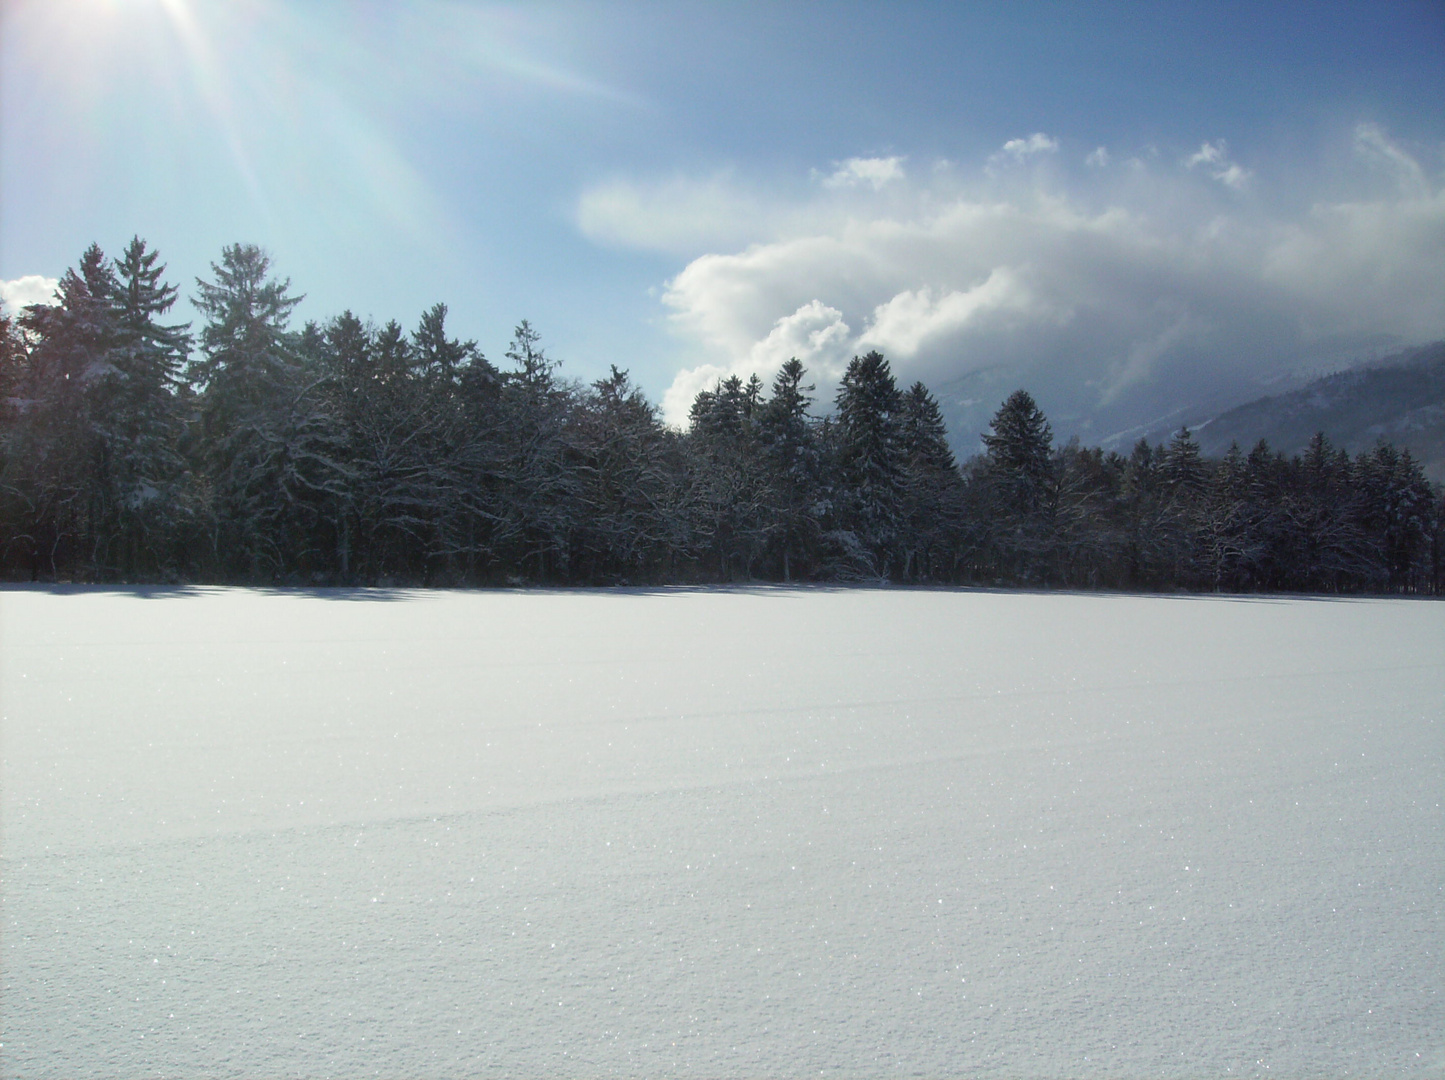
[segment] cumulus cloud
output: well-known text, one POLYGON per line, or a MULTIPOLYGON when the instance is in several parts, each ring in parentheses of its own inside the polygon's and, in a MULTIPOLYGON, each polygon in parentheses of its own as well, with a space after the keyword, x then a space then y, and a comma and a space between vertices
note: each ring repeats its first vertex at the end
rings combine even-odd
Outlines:
POLYGON ((986 174, 995 176, 1015 171, 1030 162, 1043 156, 1056 154, 1060 145, 1058 139, 1041 132, 1036 132, 1031 135, 1007 140, 999 150, 989 156, 985 165, 986 174))
POLYGON ((842 376, 851 353, 852 333, 839 311, 815 299, 801 305, 793 312, 777 319, 765 337, 750 346, 745 357, 730 364, 704 364, 680 373, 664 395, 662 405, 664 415, 675 423, 683 423, 697 394, 730 375, 748 376, 756 374, 768 383, 787 360, 796 357, 825 382, 835 382, 842 376))
MULTIPOLYGON (((848 358, 876 347, 890 359, 901 382, 921 378, 940 395, 956 438, 966 447, 1006 393, 1025 385, 1042 401, 1058 431, 1100 440, 1195 403, 1236 403, 1288 378, 1445 333, 1445 187, 1381 129, 1362 125, 1348 145, 1361 168, 1345 177, 1318 170, 1321 196, 1300 201, 1298 186, 1256 176, 1247 202, 1233 197, 1238 168, 1221 139, 1188 154, 1133 156, 1118 170, 1062 161, 1046 172, 992 168, 997 155, 904 176, 880 188, 815 185, 735 210, 739 220, 708 227, 731 238, 691 255, 661 293, 680 346, 689 356, 664 398, 664 415, 681 424, 697 391, 730 374, 769 378, 790 355, 805 360, 825 410, 848 358)), ((700 181, 698 200, 714 207, 727 202, 700 181)))
POLYGON ((1203 165, 1210 176, 1231 188, 1237 189, 1242 188, 1251 175, 1250 171, 1231 161, 1228 156, 1225 140, 1221 139, 1214 143, 1204 142, 1196 153, 1187 158, 1185 162, 1186 167, 1190 169, 1203 165))
POLYGON ((1012 139, 1004 143, 1001 154, 1019 161, 1037 154, 1058 151, 1059 143, 1057 139, 1040 132, 1036 132, 1028 137, 1012 139))
POLYGON ((986 279, 971 289, 950 291, 936 295, 933 289, 904 290, 874 309, 867 328, 858 340, 858 348, 878 350, 904 360, 912 359, 927 343, 959 334, 971 323, 999 311, 1027 311, 1031 306, 1031 298, 1018 273, 1010 268, 1000 267, 991 271, 986 279))
POLYGON ((821 179, 825 188, 848 188, 866 185, 876 191, 893 181, 904 179, 903 158, 895 156, 884 158, 850 158, 835 167, 835 171, 821 179))
POLYGON ((0 304, 9 315, 15 316, 27 306, 34 304, 49 304, 54 302, 56 289, 59 283, 57 279, 33 274, 6 281, 0 281, 0 304))
POLYGON ((1103 168, 1108 166, 1111 160, 1111 156, 1105 147, 1099 146, 1085 158, 1086 165, 1096 168, 1103 168))

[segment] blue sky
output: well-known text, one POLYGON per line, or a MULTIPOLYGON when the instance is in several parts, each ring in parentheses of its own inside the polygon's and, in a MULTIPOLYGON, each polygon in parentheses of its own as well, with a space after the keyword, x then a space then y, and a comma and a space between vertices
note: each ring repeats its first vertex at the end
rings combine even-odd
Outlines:
POLYGON ((1188 405, 1246 397, 1304 373, 1445 334, 1445 9, 1439 3, 1064 5, 278 3, 273 0, 8 0, 0 9, 0 276, 11 303, 33 298, 94 240, 114 253, 136 232, 157 247, 186 291, 229 241, 260 242, 306 300, 300 316, 323 319, 344 310, 409 326, 437 299, 449 303, 454 328, 499 361, 514 323, 528 317, 572 376, 593 379, 618 363, 678 420, 693 392, 726 372, 770 374, 791 353, 810 363, 821 393, 854 351, 880 347, 903 379, 923 378, 943 396, 957 425, 974 425, 1015 384, 1030 385, 1060 427, 1100 439, 1188 405))

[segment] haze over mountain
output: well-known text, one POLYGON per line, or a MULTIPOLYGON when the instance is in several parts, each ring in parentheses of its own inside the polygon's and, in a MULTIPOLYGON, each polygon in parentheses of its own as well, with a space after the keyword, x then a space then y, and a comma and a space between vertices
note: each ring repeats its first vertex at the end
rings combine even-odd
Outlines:
POLYGON ((1410 450, 1434 481, 1445 482, 1445 341, 1407 350, 1373 364, 1321 377, 1296 390, 1244 404, 1198 426, 1196 435, 1205 453, 1222 454, 1234 443, 1246 450, 1261 438, 1288 455, 1302 451, 1316 432, 1323 431, 1334 444, 1354 453, 1370 449, 1382 440, 1410 450))
POLYGON ((1031 390, 1060 433, 1099 443, 1227 408, 1371 355, 1445 338, 1445 12, 1434 2, 1048 7, 905 4, 886 7, 439 3, 338 5, 202 0, 15 0, 0 7, 0 293, 11 307, 41 298, 92 240, 114 252, 139 233, 184 283, 205 275, 225 243, 258 242, 307 298, 297 317, 325 320, 344 310, 409 324, 438 299, 449 304, 455 331, 499 359, 519 318, 531 319, 568 375, 589 381, 626 367, 673 423, 683 423, 694 394, 731 372, 769 379, 790 355, 807 362, 822 412, 849 357, 879 348, 903 380, 924 379, 949 406, 956 445, 967 450, 999 401, 1021 385, 1031 390))

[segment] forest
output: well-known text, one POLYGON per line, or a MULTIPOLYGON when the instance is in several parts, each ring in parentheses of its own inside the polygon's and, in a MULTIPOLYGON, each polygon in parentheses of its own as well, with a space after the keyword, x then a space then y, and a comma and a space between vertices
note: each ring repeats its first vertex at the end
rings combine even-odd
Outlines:
POLYGON ((447 332, 445 304, 432 306, 409 333, 394 321, 378 326, 349 312, 292 329, 298 297, 255 245, 228 245, 192 298, 204 321, 198 330, 166 321, 179 295, 155 252, 137 237, 113 260, 93 244, 61 279, 56 302, 0 317, 0 579, 44 582, 365 585, 665 584, 764 581, 897 582, 1046 588, 1440 594, 1445 586, 1445 496, 1407 452, 1384 442, 1352 458, 1320 432, 1302 455, 1286 457, 1263 443, 1207 459, 1187 429, 1158 446, 1140 440, 1127 455, 1055 440, 1046 417, 1024 389, 1002 402, 976 456, 956 462, 937 400, 921 382, 903 389, 877 351, 851 360, 829 413, 820 412, 804 365, 791 359, 770 384, 729 377, 695 398, 686 431, 669 427, 623 369, 587 385, 565 379, 528 322, 518 325, 501 367, 447 332))

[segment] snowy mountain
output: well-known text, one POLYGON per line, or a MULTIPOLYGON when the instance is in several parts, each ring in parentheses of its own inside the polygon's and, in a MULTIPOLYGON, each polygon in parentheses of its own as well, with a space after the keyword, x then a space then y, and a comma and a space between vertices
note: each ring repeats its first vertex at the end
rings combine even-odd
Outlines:
POLYGON ((1400 352, 1374 364, 1321 377, 1291 392, 1262 398, 1234 408, 1199 426, 1196 434, 1206 454, 1221 455, 1235 442, 1246 450, 1263 437, 1276 449, 1289 453, 1301 452, 1315 432, 1322 431, 1335 443, 1354 454, 1384 440, 1410 449, 1432 479, 1445 482, 1445 340, 1400 352))
MULTIPOLYGON (((1221 456, 1234 441, 1247 451, 1261 438, 1288 454, 1302 450, 1316 431, 1324 430, 1332 442, 1354 453, 1371 448, 1382 439, 1411 450, 1433 480, 1445 482, 1445 340, 1396 352, 1382 359, 1313 378, 1303 375, 1281 378, 1275 393, 1256 397, 1264 387, 1234 384, 1209 391, 1200 386, 1176 387, 1173 401, 1166 397, 1097 409, 1079 401, 1045 394, 1038 395, 1054 429, 1056 444, 1076 435, 1086 444, 1126 453, 1141 436, 1156 444, 1165 441, 1183 425, 1194 430, 1206 455, 1221 456)), ((954 449, 961 459, 980 452, 978 437, 1018 378, 1017 372, 1002 367, 981 369, 940 385, 936 391, 947 420, 954 449)))

